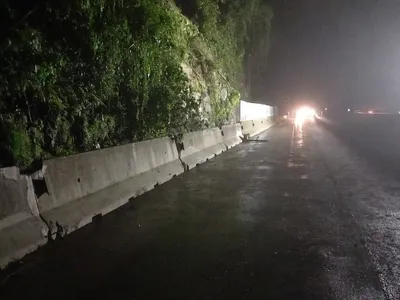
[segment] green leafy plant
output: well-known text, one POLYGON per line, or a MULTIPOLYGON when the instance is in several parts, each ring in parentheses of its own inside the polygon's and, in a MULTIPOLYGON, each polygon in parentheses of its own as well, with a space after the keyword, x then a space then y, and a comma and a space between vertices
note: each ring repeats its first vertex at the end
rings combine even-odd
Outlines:
POLYGON ((202 99, 194 97, 194 86, 202 86, 212 94, 213 120, 209 125, 227 122, 227 116, 237 101, 220 100, 220 86, 225 85, 229 95, 241 89, 240 80, 244 54, 249 43, 246 37, 250 31, 242 29, 241 21, 250 26, 251 11, 246 15, 241 14, 246 1, 228 1, 223 5, 217 0, 197 0, 195 10, 200 18, 191 21, 182 15, 171 0, 102 0, 40 1, 6 0, 0 3, 0 44, 0 167, 14 164, 27 167, 35 161, 46 157, 64 155, 146 139, 196 130, 206 126, 200 108, 202 99), (194 69, 201 65, 204 84, 194 83, 182 70, 182 62, 189 62, 194 69))

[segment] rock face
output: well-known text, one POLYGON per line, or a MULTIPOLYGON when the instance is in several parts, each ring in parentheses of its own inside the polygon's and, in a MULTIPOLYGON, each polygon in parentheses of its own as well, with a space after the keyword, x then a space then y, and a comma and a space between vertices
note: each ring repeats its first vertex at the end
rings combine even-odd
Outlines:
POLYGON ((213 70, 210 66, 212 63, 213 57, 205 49, 200 40, 196 44, 200 50, 186 61, 181 63, 182 70, 188 78, 193 97, 200 102, 199 112, 203 121, 210 127, 226 125, 235 123, 239 121, 238 115, 236 111, 239 107, 240 94, 233 88, 225 77, 221 72, 213 70), (202 59, 198 59, 199 53, 203 56, 202 59), (237 94, 237 98, 232 96, 237 94))

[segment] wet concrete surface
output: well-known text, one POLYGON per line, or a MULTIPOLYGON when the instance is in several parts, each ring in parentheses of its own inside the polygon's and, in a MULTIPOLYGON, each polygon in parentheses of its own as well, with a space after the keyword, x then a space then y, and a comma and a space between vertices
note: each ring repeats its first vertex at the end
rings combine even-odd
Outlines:
POLYGON ((400 204, 398 200, 400 185, 394 177, 376 170, 369 157, 361 155, 362 147, 358 148, 341 135, 342 129, 334 129, 322 123, 294 127, 290 124, 275 126, 260 136, 260 140, 242 144, 189 172, 132 201, 127 205, 61 240, 51 243, 0 273, 0 299, 138 299, 386 299, 400 299, 399 286, 400 204))

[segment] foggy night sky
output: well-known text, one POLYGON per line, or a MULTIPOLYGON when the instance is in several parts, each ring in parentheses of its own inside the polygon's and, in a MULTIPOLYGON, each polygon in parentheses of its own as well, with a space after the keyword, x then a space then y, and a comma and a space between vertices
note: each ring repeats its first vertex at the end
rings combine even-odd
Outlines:
POLYGON ((272 98, 280 103, 285 100, 291 102, 301 99, 320 100, 322 105, 358 108, 393 109, 400 110, 400 0, 271 0, 274 13, 272 36, 272 47, 270 51, 268 67, 253 89, 259 101, 267 101, 272 98))

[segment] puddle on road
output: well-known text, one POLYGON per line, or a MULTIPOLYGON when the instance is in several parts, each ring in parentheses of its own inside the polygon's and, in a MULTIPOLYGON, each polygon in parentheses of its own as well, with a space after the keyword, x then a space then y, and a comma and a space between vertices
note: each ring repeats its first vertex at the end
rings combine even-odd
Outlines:
POLYGON ((242 170, 256 170, 254 169, 259 170, 270 171, 275 169, 275 167, 271 165, 257 165, 255 166, 244 166, 239 168, 242 170))
POLYGON ((260 170, 271 170, 274 168, 272 166, 264 165, 260 166, 257 166, 257 169, 260 170))
POLYGON ((288 167, 291 168, 297 168, 305 166, 305 164, 303 163, 297 163, 290 161, 288 161, 288 167))
POLYGON ((298 149, 303 147, 304 145, 304 144, 303 140, 298 140, 300 141, 296 141, 295 144, 295 148, 297 148, 298 149))

